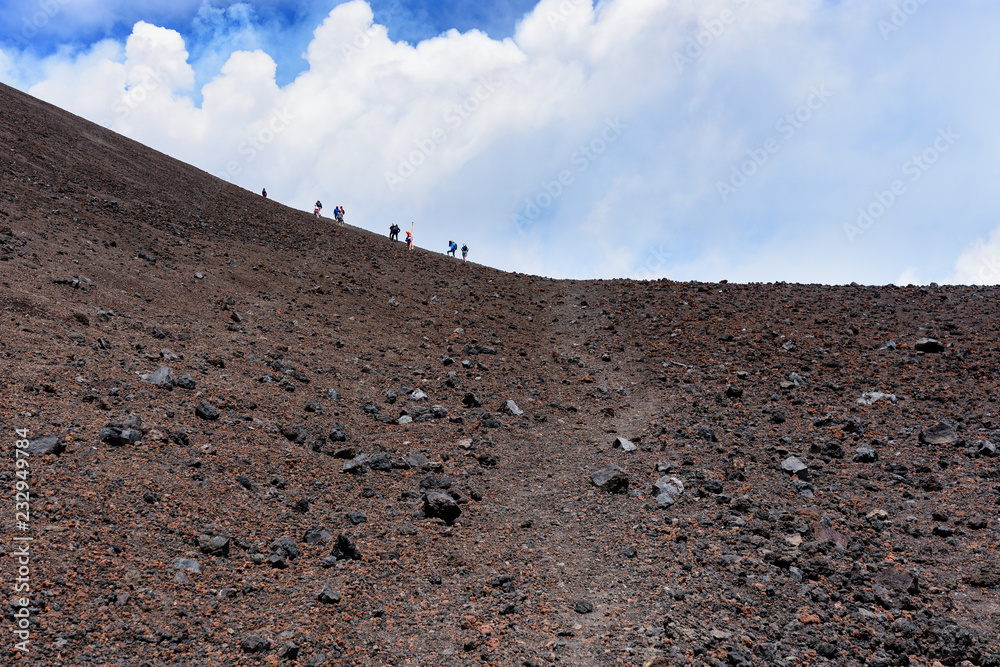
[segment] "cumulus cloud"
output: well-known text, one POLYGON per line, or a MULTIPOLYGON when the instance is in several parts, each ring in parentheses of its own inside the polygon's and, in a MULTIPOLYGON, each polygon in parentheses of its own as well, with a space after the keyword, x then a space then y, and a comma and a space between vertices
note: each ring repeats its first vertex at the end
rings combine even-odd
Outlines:
POLYGON ((521 20, 512 38, 497 40, 480 31, 450 32, 413 44, 393 41, 363 0, 336 6, 316 28, 304 55, 307 66, 294 80, 279 86, 275 54, 262 49, 247 7, 201 12, 195 48, 173 31, 140 21, 123 45, 106 41, 82 51, 67 50, 26 69, 15 54, 0 52, 0 79, 256 192, 266 186, 272 198, 306 210, 315 199, 346 206, 349 222, 382 232, 392 222, 415 224, 417 243, 443 249, 448 237, 470 243, 473 258, 507 269, 557 276, 887 282, 916 264, 928 278, 951 275, 958 254, 992 225, 1000 194, 974 185, 996 169, 994 156, 1000 134, 986 108, 995 108, 1000 94, 982 82, 997 78, 1000 58, 984 58, 1000 9, 976 0, 961 0, 944 9, 928 3, 898 17, 890 0, 673 0, 542 0, 521 20), (912 182, 905 166, 949 126, 961 138, 912 182), (905 189, 874 208, 897 181, 905 181, 905 189), (204 62, 222 62, 212 77, 204 77, 204 62), (860 210, 879 213, 857 228, 860 210), (949 234, 937 233, 947 216, 949 234))
POLYGON ((958 257, 955 268, 955 273, 948 282, 960 284, 990 285, 1000 283, 1000 226, 991 232, 986 240, 978 239, 958 257))

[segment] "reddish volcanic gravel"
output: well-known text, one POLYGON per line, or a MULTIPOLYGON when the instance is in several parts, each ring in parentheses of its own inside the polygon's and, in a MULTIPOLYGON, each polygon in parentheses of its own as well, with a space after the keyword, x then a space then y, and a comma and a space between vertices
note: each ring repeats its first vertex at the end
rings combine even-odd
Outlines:
POLYGON ((0 335, 2 480, 7 491, 0 573, 5 591, 1 663, 23 665, 850 665, 1000 665, 1000 418, 999 291, 992 287, 892 287, 556 280, 506 273, 420 249, 410 252, 384 236, 291 210, 0 85, 0 335), (19 574, 18 537, 31 537, 27 606, 12 592, 19 574), (30 520, 15 524, 16 483, 30 485, 30 520), (17 469, 17 428, 29 430, 28 463, 17 469), (29 643, 16 647, 26 609, 29 643))

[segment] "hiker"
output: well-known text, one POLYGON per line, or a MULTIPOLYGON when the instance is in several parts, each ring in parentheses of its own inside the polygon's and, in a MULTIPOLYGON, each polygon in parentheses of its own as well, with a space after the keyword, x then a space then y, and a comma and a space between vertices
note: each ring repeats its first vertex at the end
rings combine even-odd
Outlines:
POLYGON ((338 205, 335 209, 334 214, 335 219, 339 225, 344 225, 344 210, 342 206, 338 205))
POLYGON ((467 261, 467 257, 469 250, 467 244, 463 244, 462 248, 461 248, 463 259, 463 261, 467 261))
POLYGON ((413 246, 413 239, 412 232, 408 231, 407 230, 405 242, 408 250, 412 250, 413 246))
POLYGON ((314 207, 314 215, 318 218, 320 217, 322 206, 321 202, 318 199, 314 207))
POLYGON ((458 247, 456 243, 452 240, 450 240, 449 243, 449 247, 447 253, 454 257, 455 257, 455 254, 458 247))
POLYGON ((398 235, 401 229, 394 222, 389 229, 389 237, 391 240, 398 241, 398 235))
POLYGON ((261 193, 263 198, 267 198, 267 192, 265 187, 263 190, 262 188, 262 193, 261 193))

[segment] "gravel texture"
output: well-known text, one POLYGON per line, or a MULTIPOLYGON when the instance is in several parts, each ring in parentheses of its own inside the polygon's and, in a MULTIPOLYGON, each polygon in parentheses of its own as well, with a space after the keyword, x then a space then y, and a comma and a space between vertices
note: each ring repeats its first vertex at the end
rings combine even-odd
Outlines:
MULTIPOLYGON (((229 184, 0 85, 0 354, 3 451, 13 452, 15 426, 31 431, 32 648, 27 655, 12 649, 13 608, 5 595, 3 664, 74 665, 909 665, 1000 666, 1000 521, 998 289, 553 280, 499 271, 389 241, 385 236, 315 218, 229 184)), ((4 587, 12 583, 14 558, 5 557, 4 587)), ((14 486, 13 455, 0 479, 14 486)))

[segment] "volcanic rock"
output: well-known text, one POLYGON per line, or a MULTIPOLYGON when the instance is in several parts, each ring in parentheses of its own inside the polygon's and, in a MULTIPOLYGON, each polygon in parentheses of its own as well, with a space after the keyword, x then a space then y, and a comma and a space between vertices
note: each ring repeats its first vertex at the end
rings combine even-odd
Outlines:
POLYGON ((461 515, 461 509, 452 497, 446 494, 432 491, 426 494, 424 498, 424 515, 430 518, 440 518, 450 525, 461 515))
POLYGON ((920 443, 935 445, 954 445, 958 440, 957 432, 951 424, 942 422, 920 431, 919 438, 920 443))
POLYGON ((630 481, 626 472, 617 466, 610 465, 591 474, 590 479, 593 485, 608 493, 617 494, 627 493, 630 481))

